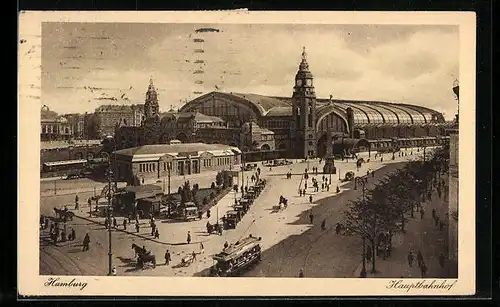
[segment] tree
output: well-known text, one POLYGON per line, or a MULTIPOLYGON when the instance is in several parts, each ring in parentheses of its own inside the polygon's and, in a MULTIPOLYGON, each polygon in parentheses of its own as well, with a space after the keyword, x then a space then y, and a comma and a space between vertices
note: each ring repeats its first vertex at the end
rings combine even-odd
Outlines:
POLYGON ((382 203, 379 203, 370 196, 372 195, 366 195, 364 201, 360 199, 351 202, 345 212, 345 218, 344 223, 349 231, 345 234, 352 235, 359 235, 362 239, 363 237, 370 242, 372 249, 372 273, 376 273, 376 268, 375 264, 376 260, 376 247, 377 239, 380 234, 389 230, 392 217, 392 214, 387 213, 391 210, 382 203))
POLYGON ((211 189, 215 189, 216 187, 216 186, 215 182, 212 182, 211 187, 211 189))
POLYGON ((223 184, 224 182, 224 176, 222 172, 218 172, 216 176, 216 181, 215 181, 217 186, 219 186, 223 184))

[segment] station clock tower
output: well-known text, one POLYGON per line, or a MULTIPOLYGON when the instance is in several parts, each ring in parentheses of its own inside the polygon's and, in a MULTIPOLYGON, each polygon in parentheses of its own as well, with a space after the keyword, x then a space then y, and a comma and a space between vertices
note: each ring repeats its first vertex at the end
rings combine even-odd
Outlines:
POLYGON ((316 157, 317 153, 316 126, 316 98, 315 89, 313 83, 313 76, 309 69, 306 52, 304 46, 302 54, 302 59, 295 77, 295 83, 292 98, 292 112, 294 120, 294 125, 292 128, 292 144, 296 149, 296 156, 302 158, 309 158, 316 157))

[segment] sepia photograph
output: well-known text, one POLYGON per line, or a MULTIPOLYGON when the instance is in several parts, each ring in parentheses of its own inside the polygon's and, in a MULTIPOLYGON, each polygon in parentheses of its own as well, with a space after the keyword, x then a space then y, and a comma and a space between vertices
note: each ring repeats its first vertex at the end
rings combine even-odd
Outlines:
MULTIPOLYGON (((40 225, 23 225, 37 230, 37 267, 45 287, 85 288, 82 277, 128 278, 127 282, 139 277, 197 277, 218 284, 218 280, 273 279, 384 279, 392 281, 392 288, 405 287, 405 281, 420 281, 420 287, 450 290, 459 276, 459 196, 459 147, 461 47, 460 25, 456 23, 415 24, 387 23, 242 23, 234 22, 193 22, 89 21, 53 20, 39 23, 39 62, 39 80, 25 84, 23 94, 31 97, 29 107, 40 123, 31 122, 30 132, 40 144, 22 144, 26 151, 37 151, 39 168, 30 174, 39 185, 38 206, 30 206, 40 225)), ((473 101, 467 101, 473 116, 473 101)))

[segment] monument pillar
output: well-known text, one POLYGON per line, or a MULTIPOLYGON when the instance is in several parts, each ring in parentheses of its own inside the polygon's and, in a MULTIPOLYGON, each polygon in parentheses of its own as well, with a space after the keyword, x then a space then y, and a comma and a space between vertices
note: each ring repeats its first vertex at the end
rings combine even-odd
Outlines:
POLYGON ((325 160, 325 164, 323 168, 323 173, 328 174, 336 174, 336 169, 334 161, 333 146, 333 138, 331 130, 327 131, 326 151, 325 160))

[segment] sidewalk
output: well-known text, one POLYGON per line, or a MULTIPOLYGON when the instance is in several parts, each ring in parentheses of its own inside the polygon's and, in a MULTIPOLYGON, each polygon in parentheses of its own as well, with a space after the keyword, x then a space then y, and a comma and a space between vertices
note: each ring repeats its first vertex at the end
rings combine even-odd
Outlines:
MULTIPOLYGON (((393 246, 391 255, 385 261, 381 256, 376 258, 376 274, 371 274, 372 264, 370 260, 366 262, 367 278, 421 278, 421 273, 416 260, 417 253, 420 249, 426 265, 428 270, 425 278, 456 278, 456 276, 449 276, 450 272, 454 269, 449 267, 450 264, 445 260, 444 269, 440 266, 438 257, 441 252, 448 260, 448 233, 447 224, 441 231, 435 224, 431 212, 434 207, 441 220, 445 220, 445 215, 447 204, 444 204, 444 194, 440 200, 435 190, 432 195, 432 202, 427 201, 423 204, 424 210, 424 217, 422 220, 419 212, 415 212, 414 219, 410 217, 405 227, 406 232, 404 234, 400 233, 394 235, 392 240, 393 246), (409 267, 407 258, 410 249, 415 257, 412 267, 409 267)), ((359 277, 362 267, 361 263, 354 273, 353 277, 359 277)))

